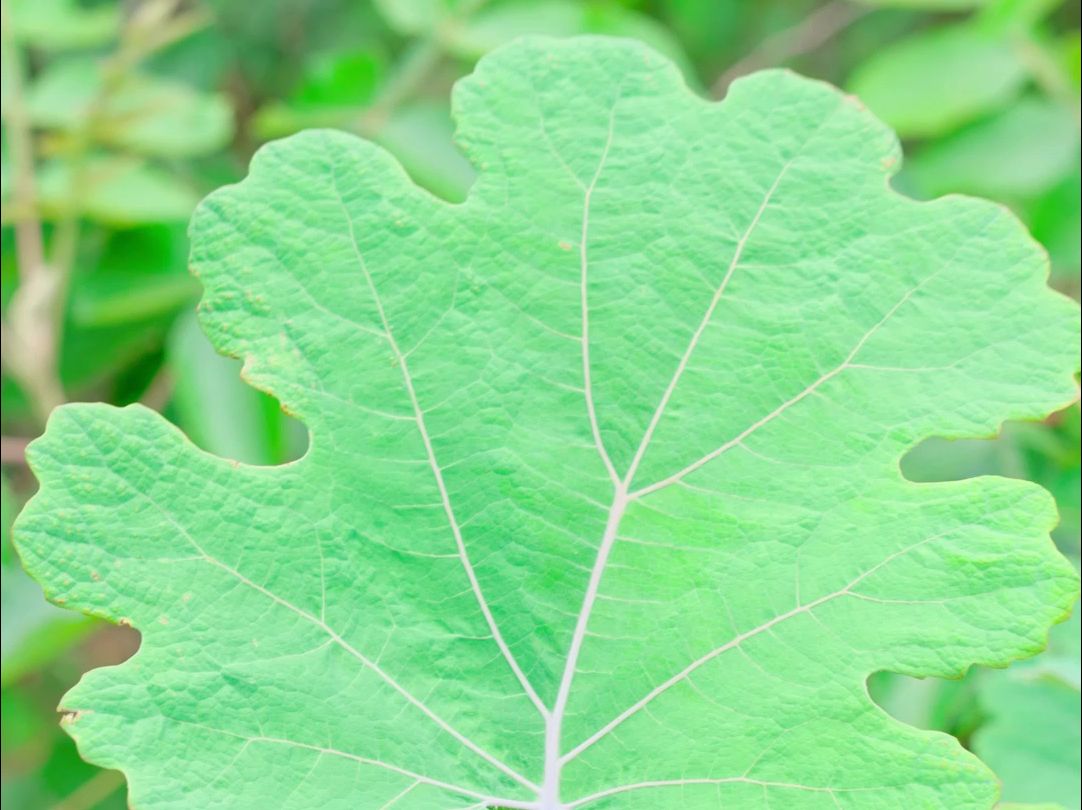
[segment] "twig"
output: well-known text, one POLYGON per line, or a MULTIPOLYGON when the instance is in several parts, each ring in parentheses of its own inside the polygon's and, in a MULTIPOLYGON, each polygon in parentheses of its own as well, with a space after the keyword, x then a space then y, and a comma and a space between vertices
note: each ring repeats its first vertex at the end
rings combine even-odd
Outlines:
MULTIPOLYGON (((5 108, 9 147, 14 168, 13 193, 19 209, 35 213, 37 198, 33 151, 29 120, 23 100, 23 66, 12 37, 12 26, 6 0, 0 4, 3 38, 3 70, 9 81, 9 98, 5 108)), ((20 274, 26 277, 46 271, 41 223, 33 213, 16 218, 16 235, 20 274)))
POLYGON ((0 439, 0 462, 7 465, 25 465, 26 462, 25 455, 26 448, 30 440, 24 437, 2 436, 0 439))
POLYGON ((174 392, 176 381, 174 377, 169 371, 167 367, 163 366, 152 379, 139 400, 142 405, 159 412, 168 404, 172 397, 174 392))
POLYGON ((201 10, 176 14, 182 0, 154 0, 142 5, 123 30, 119 49, 102 63, 103 81, 74 137, 67 159, 71 169, 70 194, 53 234, 50 256, 46 259, 34 173, 34 149, 30 119, 26 112, 21 57, 12 35, 7 0, 1 0, 3 36, 3 67, 6 79, 4 116, 15 170, 14 190, 17 259, 19 266, 19 285, 9 307, 9 321, 3 324, 3 362, 30 398, 37 420, 43 424, 54 407, 66 400, 58 370, 70 276, 77 258, 86 174, 86 156, 91 148, 97 121, 133 66, 152 53, 206 24, 210 17, 201 10))
POLYGON ((711 93, 716 99, 722 97, 733 80, 754 70, 779 63, 814 50, 834 37, 871 11, 871 7, 858 7, 839 0, 833 0, 817 9, 795 25, 767 37, 752 51, 719 76, 712 86, 711 93))
POLYGON ((122 772, 113 770, 102 770, 84 782, 73 792, 56 804, 52 810, 90 810, 123 786, 124 780, 122 772))
POLYGON ((20 284, 9 306, 10 322, 3 324, 3 360, 31 400, 37 417, 42 423, 54 407, 65 399, 57 368, 58 341, 52 318, 58 286, 56 273, 46 262, 36 187, 32 134, 25 103, 22 61, 13 38, 11 21, 6 0, 0 0, 1 49, 4 72, 8 81, 4 115, 15 174, 12 191, 18 212, 15 225, 16 253, 19 270, 20 284))

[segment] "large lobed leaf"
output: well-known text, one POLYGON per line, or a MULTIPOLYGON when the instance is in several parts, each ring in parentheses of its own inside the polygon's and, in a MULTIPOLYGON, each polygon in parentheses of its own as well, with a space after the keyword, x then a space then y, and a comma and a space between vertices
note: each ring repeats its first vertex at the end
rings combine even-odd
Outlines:
POLYGON ((460 143, 480 173, 466 203, 453 206, 421 192, 380 148, 341 133, 304 133, 261 150, 245 182, 212 195, 194 217, 192 265, 206 286, 201 322, 219 350, 245 359, 248 380, 275 395, 311 429, 308 455, 284 467, 251 467, 210 457, 145 408, 62 407, 29 456, 43 486, 16 529, 24 562, 57 602, 137 626, 144 645, 126 665, 92 672, 64 699, 68 728, 90 760, 126 771, 136 808, 761 808, 990 808, 997 792, 989 771, 949 737, 900 725, 869 700, 864 681, 876 669, 941 677, 1035 653, 1076 597, 1077 576, 1048 540, 1055 508, 1038 486, 996 478, 914 485, 899 474, 898 459, 926 435, 986 435, 1007 418, 1037 418, 1075 397, 1079 314, 1072 303, 1046 289, 1047 259, 1005 208, 961 197, 917 204, 887 187, 900 155, 894 136, 852 97, 782 71, 739 80, 721 105, 694 98, 667 60, 627 40, 522 40, 489 56, 454 91, 460 143))

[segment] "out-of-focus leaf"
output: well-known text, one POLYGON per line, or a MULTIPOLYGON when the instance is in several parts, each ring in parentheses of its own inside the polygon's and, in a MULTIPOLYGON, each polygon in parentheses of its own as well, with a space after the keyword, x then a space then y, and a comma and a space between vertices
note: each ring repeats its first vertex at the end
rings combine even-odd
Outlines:
POLYGON ((28 88, 26 100, 28 114, 32 123, 38 127, 72 129, 82 124, 103 86, 100 63, 92 57, 70 57, 52 61, 28 88))
POLYGON ((110 42, 117 34, 121 19, 119 3, 100 3, 88 6, 75 0, 12 0, 10 8, 13 33, 16 40, 35 47, 54 51, 98 46, 110 42))
POLYGON ((263 141, 277 139, 307 129, 337 128, 348 129, 351 122, 359 117, 358 108, 345 108, 337 106, 315 107, 300 109, 285 102, 271 102, 256 113, 251 120, 251 130, 256 137, 263 141))
POLYGON ((179 319, 169 337, 167 351, 168 365, 174 380, 172 403, 178 424, 198 446, 217 455, 246 463, 266 465, 280 463, 298 454, 296 444, 288 434, 303 429, 296 421, 289 428, 276 400, 245 384, 240 377, 242 362, 218 355, 199 327, 193 313, 179 319))
POLYGON ((686 51, 692 56, 703 71, 703 75, 716 75, 747 47, 746 30, 759 21, 747 14, 745 0, 668 0, 662 7, 667 28, 676 36, 686 51))
MULTIPOLYGON (((66 650, 71 643, 85 635, 97 622, 90 618, 61 609, 45 601, 41 588, 23 572, 17 559, 10 553, 9 530, 19 507, 5 476, 0 482, 0 528, 2 532, 3 556, 0 562, 0 667, 0 685, 5 686, 66 650)), ((5 735, 9 727, 5 721, 5 735)))
POLYGON ((141 320, 177 310, 186 303, 194 301, 198 294, 198 284, 190 277, 178 275, 152 277, 138 280, 129 287, 110 295, 85 297, 76 301, 73 308, 73 319, 86 326, 107 326, 141 320))
POLYGON ((1023 62, 1006 40, 988 34, 973 24, 958 24, 919 33, 882 50, 854 71, 849 86, 877 115, 897 130, 902 137, 928 137, 941 134, 1004 105, 1020 90, 1027 76, 1023 62))
POLYGON ((102 250, 94 256, 89 266, 78 266, 72 280, 70 319, 75 327, 99 327, 146 321, 164 315, 174 316, 182 307, 195 301, 199 287, 187 271, 187 240, 182 226, 151 225, 112 233, 106 240, 102 250))
MULTIPOLYGON (((352 0, 201 0, 214 14, 214 30, 220 35, 207 56, 217 65, 224 58, 229 64, 230 83, 239 83, 259 100, 281 98, 284 88, 293 87, 310 53, 384 46, 389 31, 374 3, 352 0)), ((389 7, 406 5, 404 0, 388 0, 389 7)), ((192 39, 184 42, 186 48, 192 39)))
POLYGON ((997 114, 929 144, 910 160, 908 170, 927 194, 936 196, 950 192, 960 192, 1002 199, 1026 198, 1040 194, 1067 177, 1078 158, 1079 136, 1076 113, 1063 105, 1033 96, 1023 99, 997 114))
POLYGON ((358 50, 341 53, 319 54, 307 63, 304 76, 299 86, 290 96, 290 104, 301 108, 334 105, 362 105, 371 101, 383 78, 384 68, 383 60, 370 50, 358 50))
POLYGON ((475 176, 475 170, 453 143, 453 126, 448 105, 422 102, 403 107, 392 115, 379 135, 378 141, 395 156, 418 183, 436 194, 453 201, 463 200, 475 176))
POLYGON ((40 127, 73 131, 91 127, 90 134, 97 141, 147 155, 181 157, 203 154, 221 148, 232 136, 232 113, 224 95, 200 92, 181 82, 141 73, 126 73, 110 87, 100 61, 79 58, 56 60, 31 87, 26 101, 32 123, 40 127))
POLYGON ((187 184, 170 173, 139 158, 124 156, 97 155, 87 158, 77 169, 66 160, 54 160, 42 166, 38 175, 40 202, 47 216, 61 216, 74 204, 80 213, 93 220, 116 226, 130 226, 149 223, 186 221, 199 198, 199 194, 187 184))
POLYGON ((42 666, 63 653, 99 625, 98 620, 60 609, 45 601, 41 588, 23 572, 17 563, 3 565, 0 571, 2 578, 2 639, 0 643, 0 684, 5 686, 42 666))
POLYGON ((100 247, 91 239, 82 240, 90 247, 77 261, 72 275, 70 303, 60 361, 60 373, 68 391, 77 396, 96 391, 136 363, 160 353, 166 333, 179 309, 191 302, 194 289, 186 280, 187 242, 183 223, 171 227, 160 225, 126 229, 109 234, 100 247), (129 294, 155 306, 141 313, 124 304, 129 294))
POLYGON ((1060 64, 1076 92, 1082 84, 1082 69, 1080 65, 1082 53, 1082 38, 1077 30, 1064 37, 1060 44, 1059 50, 1060 56, 1060 64))
POLYGON ((1027 213, 1028 223, 1034 236, 1047 248, 1051 256, 1054 279, 1078 279, 1082 255, 1082 170, 1076 161, 1073 171, 1059 184, 1031 205, 1027 213))
POLYGON ((448 39, 448 46, 462 57, 474 59, 520 36, 535 34, 563 37, 584 34, 602 34, 637 39, 647 43, 674 61, 689 80, 694 80, 695 73, 680 44, 668 30, 649 17, 632 10, 615 5, 593 6, 572 0, 520 0, 483 9, 454 28, 448 39))
MULTIPOLYGON (((54 709, 55 694, 42 694, 45 690, 39 687, 33 689, 20 687, 4 688, 2 697, 4 725, 3 746, 4 762, 3 807, 15 810, 126 810, 125 793, 122 781, 115 772, 105 772, 83 761, 71 740, 60 730, 54 709)), ((55 690, 54 678, 50 678, 45 685, 55 690)))
POLYGON ((978 7, 987 4, 988 0, 855 0, 863 4, 872 6, 914 9, 933 11, 959 11, 978 7))
POLYGON ((1049 651, 1030 662, 1020 663, 1005 671, 987 672, 981 687, 981 701, 991 718, 973 737, 973 748, 980 757, 995 770, 1002 782, 1004 800, 1020 802, 1054 802, 1073 809, 1082 805, 1080 786, 1081 761, 1079 679, 1079 616, 1077 608, 1071 621, 1054 629, 1049 651), (1073 668, 1069 678, 1060 677, 1061 669, 1048 667, 1045 659, 1068 658, 1073 668))
POLYGON ((962 730, 972 728, 977 722, 976 712, 977 708, 976 689, 971 676, 960 679, 916 678, 885 672, 874 675, 869 681, 869 692, 880 706, 892 716, 908 724, 921 728, 959 735, 962 730))
POLYGON ((987 30, 997 29, 1003 31, 1028 31, 1059 6, 1063 4, 1063 0, 994 0, 986 4, 978 16, 979 24, 987 30))
POLYGON ((305 76, 297 90, 287 99, 270 102, 257 111, 252 120, 253 131, 261 138, 270 139, 292 134, 306 128, 348 128, 359 117, 364 106, 372 101, 383 80, 383 62, 369 50, 319 56, 307 66, 305 76))
MULTIPOLYGON (((235 49, 243 46, 231 40, 218 24, 211 24, 197 30, 148 56, 142 63, 147 71, 157 76, 181 77, 194 88, 207 91, 225 87, 231 82, 230 73, 236 71, 236 65, 233 59, 235 49)), ((205 0, 200 5, 211 5, 205 0)))
POLYGON ((417 35, 426 33, 439 24, 458 3, 453 0, 375 0, 374 4, 389 25, 400 34, 417 35))

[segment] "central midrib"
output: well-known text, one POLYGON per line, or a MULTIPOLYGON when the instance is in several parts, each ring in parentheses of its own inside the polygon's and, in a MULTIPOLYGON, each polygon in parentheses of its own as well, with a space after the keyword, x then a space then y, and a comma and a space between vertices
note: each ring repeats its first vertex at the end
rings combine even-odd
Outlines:
POLYGON ((574 675, 592 609, 609 556, 616 539, 620 523, 631 500, 627 493, 627 478, 616 487, 596 560, 577 620, 555 703, 545 722, 545 750, 542 789, 539 797, 542 810, 560 810, 563 806, 559 799, 560 777, 563 764, 561 747, 562 725, 574 675))
POLYGON ((647 487, 629 494, 630 487, 668 405, 741 260, 746 245, 795 157, 786 162, 764 194, 759 206, 738 241, 726 270, 687 345, 650 419, 624 477, 619 479, 603 442, 593 400, 589 374, 588 281, 588 258, 587 247, 591 198, 607 159, 613 136, 616 104, 614 102, 610 115, 608 137, 596 171, 588 187, 584 187, 583 213, 580 252, 584 377, 587 408, 597 449, 614 484, 614 492, 605 527, 569 648, 556 699, 552 709, 545 717, 544 770, 539 800, 541 810, 561 810, 566 807, 560 800, 560 785, 563 760, 561 749, 562 725, 579 657, 601 581, 622 520, 630 503, 653 489, 647 487))

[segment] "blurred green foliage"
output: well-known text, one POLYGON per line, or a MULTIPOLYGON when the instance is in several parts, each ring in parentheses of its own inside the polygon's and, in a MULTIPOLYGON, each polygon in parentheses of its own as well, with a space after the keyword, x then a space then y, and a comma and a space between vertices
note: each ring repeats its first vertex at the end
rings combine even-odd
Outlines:
MULTIPOLYGON (((122 778, 83 763, 57 723, 54 706, 84 670, 129 656, 138 643, 134 633, 52 607, 18 566, 7 537, 13 515, 34 489, 21 453, 54 405, 66 400, 142 401, 174 420, 200 447, 247 463, 276 464, 301 455, 306 432, 269 397, 243 384, 239 362, 217 356, 191 317, 199 286, 187 273, 186 220, 197 200, 214 187, 240 179, 251 153, 264 141, 313 126, 346 129, 376 140, 395 155, 417 182, 446 199, 463 199, 474 172, 453 146, 449 88, 485 52, 522 34, 604 34, 640 38, 674 59, 697 91, 720 98, 733 78, 761 67, 785 65, 850 89, 905 140, 906 162, 893 184, 920 199, 956 192, 988 196, 1012 207, 1051 254, 1051 284, 1077 299, 1080 261, 1079 9, 1054 0, 487 0, 3 0, 2 144, 3 488, 2 801, 6 808, 83 810, 125 807, 122 778)), ((886 709, 907 722, 952 733, 990 762, 1003 779, 1005 802, 1078 808, 1079 800, 1079 630, 1077 616, 1054 631, 1051 650, 1005 671, 974 671, 958 682, 916 681, 882 672, 869 686, 886 709)), ((1011 424, 989 441, 928 440, 907 457, 902 469, 913 480, 945 480, 991 473, 1033 479, 1054 492, 1063 518, 1054 538, 1066 555, 1079 559, 1080 421, 1077 405, 1041 424, 1011 424)))

